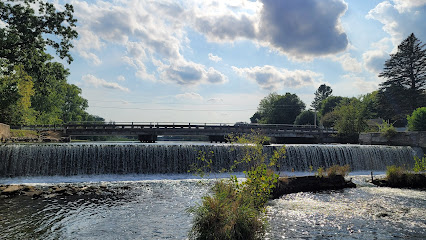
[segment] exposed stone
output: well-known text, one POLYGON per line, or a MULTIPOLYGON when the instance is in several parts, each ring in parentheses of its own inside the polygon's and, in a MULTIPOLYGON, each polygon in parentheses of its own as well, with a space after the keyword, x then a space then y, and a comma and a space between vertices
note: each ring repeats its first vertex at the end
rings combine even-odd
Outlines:
POLYGON ((285 194, 300 192, 314 192, 326 190, 335 190, 347 188, 352 188, 357 186, 350 181, 346 181, 343 176, 339 175, 334 176, 327 177, 307 176, 299 177, 279 178, 276 188, 273 190, 272 197, 274 199, 278 198, 285 194))
POLYGON ((18 185, 10 185, 6 187, 2 192, 2 194, 7 195, 12 195, 19 194, 24 188, 24 186, 18 185))

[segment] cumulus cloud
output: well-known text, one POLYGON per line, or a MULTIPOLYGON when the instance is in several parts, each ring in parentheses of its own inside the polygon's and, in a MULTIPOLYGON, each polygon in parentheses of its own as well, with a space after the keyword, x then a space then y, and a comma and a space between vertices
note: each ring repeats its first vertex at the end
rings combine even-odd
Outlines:
POLYGON ((426 21, 426 7, 417 7, 415 12, 410 11, 413 7, 424 6, 426 5, 425 1, 405 1, 395 1, 395 5, 388 1, 380 2, 374 9, 370 10, 366 17, 368 19, 376 20, 382 23, 384 31, 389 34, 395 50, 402 40, 406 38, 413 32, 420 39, 426 39, 426 28, 423 26, 426 21))
POLYGON ((290 70, 282 68, 278 68, 268 65, 263 66, 258 66, 251 68, 238 68, 233 66, 232 69, 237 73, 242 76, 244 76, 251 80, 256 82, 262 89, 271 90, 279 90, 285 88, 296 88, 306 86, 310 86, 316 84, 317 79, 318 79, 323 75, 307 70, 290 70))
POLYGON ((269 47, 282 53, 298 59, 309 59, 313 57, 334 54, 345 50, 348 45, 348 39, 341 26, 340 21, 340 17, 347 11, 347 4, 342 0, 307 0, 303 1, 297 0, 287 0, 283 1, 269 0, 262 0, 251 4, 238 4, 238 11, 235 8, 231 9, 229 5, 219 3, 215 1, 210 5, 194 10, 193 24, 196 30, 204 34, 209 41, 222 42, 231 42, 241 39, 248 39, 269 47), (209 11, 204 10, 209 7, 209 11))
POLYGON ((393 0, 395 4, 395 8, 400 12, 402 13, 403 12, 410 11, 412 8, 424 6, 426 5, 426 0, 393 0))
POLYGON ((227 82, 228 78, 224 75, 218 71, 213 68, 210 68, 206 70, 204 65, 199 64, 192 62, 182 61, 178 61, 171 65, 160 63, 158 70, 160 73, 162 80, 166 82, 173 82, 178 84, 187 86, 196 85, 203 83, 221 84, 227 82))
POLYGON ((351 57, 349 53, 345 53, 345 54, 338 56, 334 56, 330 58, 335 61, 340 62, 342 66, 345 71, 354 72, 361 72, 362 70, 362 64, 356 59, 352 57, 351 57))
POLYGON ((353 86, 361 92, 363 93, 372 92, 378 89, 378 85, 376 82, 368 81, 365 78, 353 75, 354 74, 346 74, 348 75, 343 75, 342 78, 348 82, 349 82, 349 86, 353 86))
POLYGON ((193 92, 186 92, 188 93, 179 94, 174 97, 178 99, 193 100, 203 100, 203 98, 200 94, 193 92))
POLYGON ((208 56, 211 61, 217 62, 222 61, 222 58, 218 56, 214 55, 211 53, 209 53, 208 56))
POLYGON ((269 45, 277 49, 282 52, 298 58, 305 58, 311 56, 321 56, 340 52, 346 49, 348 45, 348 39, 340 24, 340 17, 347 11, 347 5, 344 1, 338 0, 304 0, 306 1, 294 0, 279 1, 273 0, 262 0, 263 6, 260 18, 259 37, 269 45))
POLYGON ((126 92, 130 92, 130 90, 129 89, 122 86, 117 83, 111 82, 107 82, 106 80, 98 78, 90 74, 89 74, 82 76, 82 81, 87 84, 90 85, 97 87, 100 87, 110 89, 118 90, 126 92))

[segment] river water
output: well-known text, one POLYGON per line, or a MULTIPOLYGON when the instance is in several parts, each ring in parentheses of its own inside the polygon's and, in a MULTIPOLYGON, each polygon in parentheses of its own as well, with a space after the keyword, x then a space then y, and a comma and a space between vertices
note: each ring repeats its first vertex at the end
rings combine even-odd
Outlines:
MULTIPOLYGON (((185 239, 190 228, 192 216, 185 211, 201 201, 201 196, 207 193, 212 180, 193 179, 191 175, 169 175, 91 176, 90 182, 80 182, 89 179, 85 177, 8 179, 8 182, 26 183, 37 185, 40 180, 46 185, 63 181, 78 185, 103 184, 112 187, 129 186, 130 188, 111 194, 84 196, 71 196, 41 199, 33 199, 23 196, 12 198, 0 199, 0 229, 2 229, 0 239, 185 239)), ((358 188, 339 191, 328 191, 316 193, 305 193, 289 194, 268 203, 268 211, 269 227, 267 239, 387 239, 395 238, 424 239, 426 235, 426 192, 417 190, 382 188, 375 187, 366 182, 370 175, 349 175, 358 184, 358 188)), ((299 175, 306 173, 287 173, 299 175)))
MULTIPOLYGON (((33 199, 23 196, 0 199, 0 239, 185 239, 191 226, 192 216, 186 212, 188 208, 201 202, 201 197, 206 194, 215 178, 223 178, 227 175, 215 175, 206 180, 187 174, 173 172, 186 172, 187 166, 181 166, 196 160, 193 149, 186 146, 179 148, 174 144, 167 146, 133 144, 105 144, 87 145, 83 144, 57 145, 0 146, 0 184, 56 185, 60 184, 91 185, 106 185, 117 190, 114 194, 64 196, 60 197, 33 199), (142 172, 147 168, 151 169, 154 174, 142 172), (144 166, 138 161, 145 161, 144 166), (156 161, 163 161, 159 165, 156 161)), ((410 148, 349 146, 339 145, 334 147, 318 145, 314 146, 289 146, 288 151, 293 157, 284 159, 283 166, 287 169, 296 169, 296 172, 289 171, 280 173, 290 176, 312 174, 307 172, 299 172, 297 167, 303 165, 302 171, 312 165, 325 166, 332 164, 352 163, 358 171, 351 173, 349 177, 357 184, 358 188, 324 192, 289 194, 268 203, 267 214, 269 221, 268 239, 389 239, 393 238, 426 239, 426 192, 417 190, 382 188, 375 187, 367 182, 370 172, 361 170, 374 169, 376 175, 384 174, 383 167, 389 164, 402 163, 412 164, 411 160, 412 152, 410 148)), ((201 149, 212 147, 216 155, 216 160, 224 164, 236 156, 227 154, 226 146, 200 144, 201 149)), ((238 177, 244 176, 239 172, 238 177)))

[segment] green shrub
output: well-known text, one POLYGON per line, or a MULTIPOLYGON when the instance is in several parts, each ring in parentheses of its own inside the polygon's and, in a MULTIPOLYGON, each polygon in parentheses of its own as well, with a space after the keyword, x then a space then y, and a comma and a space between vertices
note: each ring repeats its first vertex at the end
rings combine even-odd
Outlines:
POLYGON ((387 167, 386 176, 386 178, 390 184, 395 185, 397 185, 402 182, 405 182, 405 174, 407 173, 405 169, 403 167, 399 166, 400 167, 393 165, 387 167))
POLYGON ((347 176, 350 171, 350 165, 347 164, 347 165, 342 166, 338 165, 334 165, 328 168, 327 167, 326 173, 327 171, 327 176, 331 177, 332 176, 339 175, 343 176, 347 176))
POLYGON ((320 177, 324 177, 325 175, 325 171, 323 167, 319 167, 317 170, 317 173, 316 171, 315 176, 320 177))
POLYGON ((397 132, 394 126, 388 121, 383 120, 382 124, 378 126, 379 128, 379 132, 388 139, 389 139, 396 135, 397 132))
POLYGON ((407 116, 408 124, 408 130, 413 131, 426 131, 426 107, 420 107, 422 108, 417 108, 417 109, 413 111, 412 115, 407 116))
MULTIPOLYGON (((270 168, 276 165, 277 161, 281 158, 285 157, 285 147, 275 150, 271 157, 264 153, 262 144, 267 140, 263 135, 254 132, 253 134, 244 136, 230 136, 229 138, 233 143, 237 143, 243 152, 240 159, 236 159, 234 166, 231 167, 230 171, 236 168, 236 165, 243 164, 248 165, 248 170, 244 172, 246 176, 246 181, 240 183, 234 175, 228 181, 220 180, 215 183, 211 190, 212 194, 202 197, 202 203, 189 209, 190 213, 194 214, 193 225, 189 233, 189 239, 262 239, 266 230, 267 221, 265 215, 265 205, 269 198, 278 180, 278 175, 270 168)), ((208 170, 211 162, 201 155, 205 162, 208 170)))
POLYGON ((217 181, 212 188, 212 195, 204 196, 201 205, 190 208, 189 212, 194 214, 193 226, 189 234, 189 239, 230 239, 263 239, 266 227, 266 220, 258 211, 252 197, 248 191, 240 191, 237 183, 233 181, 217 181))
POLYGON ((413 171, 418 172, 426 171, 426 155, 425 153, 424 157, 420 158, 416 156, 414 156, 415 163, 414 166, 413 171))

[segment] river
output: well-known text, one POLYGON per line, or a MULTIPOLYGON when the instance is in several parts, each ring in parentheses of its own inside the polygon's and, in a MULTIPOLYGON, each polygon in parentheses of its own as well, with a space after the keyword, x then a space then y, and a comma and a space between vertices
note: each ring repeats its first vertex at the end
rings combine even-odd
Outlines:
MULTIPOLYGON (((225 175, 215 175, 209 180, 203 180, 188 174, 153 174, 127 173, 123 174, 77 174, 70 176, 53 175, 19 176, 11 177, 6 175, 0 176, 0 184, 13 184, 48 185, 65 183, 79 185, 107 185, 118 189, 122 186, 130 187, 112 194, 64 196, 60 197, 33 199, 23 196, 0 199, 0 239, 185 239, 191 226, 192 216, 186 212, 188 208, 200 202, 203 195, 207 193, 210 185, 215 177, 221 178, 225 175)), ((370 171, 357 171, 349 175, 359 187, 337 191, 327 191, 316 193, 302 193, 290 194, 268 202, 267 214, 270 223, 266 239, 389 239, 393 238, 426 239, 426 192, 417 190, 382 188, 375 187, 367 182, 370 177, 370 171)), ((293 175, 303 175, 311 173, 285 171, 280 174, 293 175)), ((136 152, 131 146, 129 155, 116 155, 120 161, 136 152)), ((16 162, 28 160, 16 159, 9 151, 9 158, 16 162)), ((384 170, 376 170, 375 175, 382 175, 384 170)), ((98 156, 104 156, 97 147, 98 156)), ((44 157, 50 156, 46 150, 44 157)), ((75 157, 75 152, 67 151, 75 157)), ((3 152, 3 162, 7 153, 3 152)), ((15 170, 20 173, 27 170, 15 170)), ((86 157, 85 162, 91 166, 86 157)), ((111 149, 103 149, 110 153, 111 149)), ((341 147, 339 152, 344 155, 341 147)))

